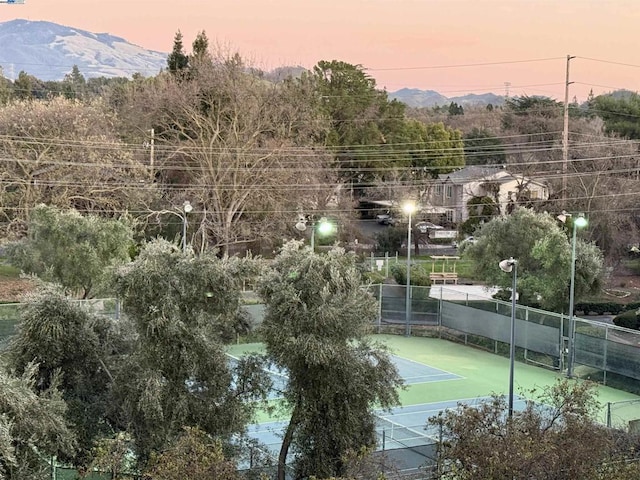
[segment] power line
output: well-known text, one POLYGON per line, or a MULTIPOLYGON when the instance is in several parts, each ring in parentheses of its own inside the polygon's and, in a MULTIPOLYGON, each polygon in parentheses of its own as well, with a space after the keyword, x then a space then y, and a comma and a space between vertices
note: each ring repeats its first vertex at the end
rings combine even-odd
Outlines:
POLYGON ((476 67, 513 64, 540 62, 563 59, 565 57, 548 57, 550 58, 545 58, 521 60, 516 60, 492 62, 469 63, 463 64, 437 65, 412 67, 396 67, 374 68, 364 68, 365 71, 397 71, 416 70, 439 69, 459 68, 476 67))

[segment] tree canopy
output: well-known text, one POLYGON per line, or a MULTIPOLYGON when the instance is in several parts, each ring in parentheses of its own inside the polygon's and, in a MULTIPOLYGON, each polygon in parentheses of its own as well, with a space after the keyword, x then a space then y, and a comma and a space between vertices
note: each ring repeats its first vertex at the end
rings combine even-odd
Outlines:
POLYGON ((94 316, 83 306, 69 298, 53 287, 45 287, 29 295, 26 300, 17 333, 11 340, 7 356, 9 368, 20 374, 27 372, 33 376, 35 392, 42 393, 55 386, 59 388, 67 407, 64 416, 78 440, 78 447, 73 457, 59 455, 65 460, 72 460, 77 465, 87 465, 91 456, 91 449, 95 439, 110 432, 108 417, 110 412, 109 401, 112 376, 118 356, 126 353, 115 324, 107 319, 94 316))
POLYGON ((240 308, 239 286, 242 280, 240 260, 231 258, 221 259, 209 253, 196 257, 163 240, 156 240, 146 245, 134 262, 121 268, 114 278, 116 290, 123 303, 123 311, 135 337, 135 349, 125 360, 125 365, 116 379, 116 398, 122 409, 122 422, 130 428, 141 460, 146 461, 151 453, 160 451, 171 444, 181 435, 183 427, 196 427, 222 441, 228 441, 231 435, 243 432, 260 398, 265 398, 269 375, 259 368, 257 360, 249 355, 233 365, 225 353, 225 344, 233 340, 246 327, 246 315, 240 308))
MULTIPOLYGON (((558 311, 566 311, 569 294, 571 253, 571 232, 565 232, 560 225, 560 222, 547 213, 538 213, 525 208, 518 208, 511 215, 498 217, 482 225, 475 233, 478 242, 465 248, 464 254, 474 259, 474 274, 491 285, 496 285, 508 289, 511 285, 511 276, 501 271, 498 265, 500 261, 512 257, 518 260, 518 286, 519 302, 528 305, 539 305, 543 308, 558 311)), ((593 244, 585 242, 578 238, 576 244, 576 261, 575 294, 576 298, 599 291, 603 269, 603 259, 601 251, 593 244)))
POLYGON ((607 429, 596 421, 599 407, 594 383, 559 381, 555 384, 540 391, 524 392, 530 399, 523 410, 516 410, 510 419, 504 396, 497 396, 479 405, 461 405, 457 408, 442 412, 429 422, 440 426, 444 441, 440 453, 438 478, 444 480, 488 480, 514 478, 534 478, 538 480, 610 479, 615 478, 620 480, 636 478, 640 473, 637 456, 637 439, 623 432, 607 429))
POLYGON ((589 103, 589 110, 603 119, 605 124, 605 128, 608 133, 631 139, 640 139, 640 125, 638 121, 640 117, 640 94, 629 92, 623 96, 611 94, 597 96, 589 103))
POLYGON ((0 364, 0 480, 40 480, 51 478, 49 461, 57 455, 72 455, 76 446, 76 440, 65 419, 66 405, 59 390, 59 375, 51 379, 50 386, 36 393, 37 366, 31 362, 20 376, 11 375, 0 364))
POLYGON ((284 436, 279 458, 279 479, 284 480, 284 467, 290 448, 295 452, 294 465, 296 479, 314 475, 323 478, 342 475, 346 467, 344 460, 345 453, 376 445, 374 408, 387 408, 399 402, 396 388, 401 385, 401 379, 387 351, 380 345, 371 342, 366 335, 376 316, 375 300, 361 286, 361 274, 355 264, 356 257, 336 248, 324 256, 315 254, 296 241, 286 244, 272 265, 272 269, 261 282, 259 290, 267 305, 266 315, 262 326, 268 359, 288 374, 288 382, 283 395, 292 415, 284 436))
POLYGON ((40 204, 30 212, 26 237, 8 246, 7 253, 10 262, 28 274, 34 274, 43 280, 58 283, 69 293, 76 294, 83 298, 89 298, 109 274, 108 268, 129 261, 129 250, 133 244, 133 231, 126 221, 107 219, 94 215, 81 215, 78 211, 72 210, 66 211, 40 204))

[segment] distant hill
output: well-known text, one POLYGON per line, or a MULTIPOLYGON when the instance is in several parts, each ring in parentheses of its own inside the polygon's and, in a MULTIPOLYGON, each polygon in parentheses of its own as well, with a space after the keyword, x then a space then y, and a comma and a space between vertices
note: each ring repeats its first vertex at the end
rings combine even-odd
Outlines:
POLYGON ((76 64, 84 77, 130 77, 136 72, 146 76, 156 75, 166 64, 167 53, 148 50, 130 43, 122 38, 105 33, 94 33, 45 21, 32 21, 19 19, 0 23, 0 63, 5 77, 15 79, 21 70, 42 80, 61 80, 76 64))
POLYGON ((503 105, 504 101, 504 97, 492 93, 478 94, 470 94, 462 96, 451 97, 447 97, 433 90, 423 90, 405 88, 397 91, 388 93, 389 98, 398 100, 412 107, 430 107, 447 105, 453 102, 463 106, 476 105, 487 105, 491 104, 495 106, 503 105))

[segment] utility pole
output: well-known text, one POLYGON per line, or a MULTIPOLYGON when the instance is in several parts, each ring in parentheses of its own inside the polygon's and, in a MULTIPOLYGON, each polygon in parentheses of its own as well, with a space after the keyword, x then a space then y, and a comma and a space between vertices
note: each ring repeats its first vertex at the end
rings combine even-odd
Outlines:
POLYGON ((564 104, 564 116, 563 135, 562 152, 563 156, 562 171, 562 201, 563 207, 566 207, 567 193, 568 158, 568 133, 569 111, 569 107, 568 103, 569 97, 569 85, 574 82, 569 82, 569 74, 570 60, 576 57, 567 54, 566 67, 565 93, 564 104))
POLYGON ((154 130, 153 127, 150 131, 150 173, 151 181, 153 182, 155 174, 154 173, 154 141, 155 139, 154 134, 154 130))
POLYGON ((511 82, 504 82, 505 90, 505 98, 509 98, 509 89, 511 85, 511 82))

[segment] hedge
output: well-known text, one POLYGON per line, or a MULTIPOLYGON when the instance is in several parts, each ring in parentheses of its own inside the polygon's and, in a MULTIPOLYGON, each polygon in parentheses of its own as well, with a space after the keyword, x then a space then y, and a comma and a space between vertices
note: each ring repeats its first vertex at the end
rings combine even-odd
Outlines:
POLYGON ((623 304, 612 302, 581 302, 574 305, 574 314, 582 313, 584 315, 594 314, 598 315, 602 315, 606 314, 615 315, 631 310, 637 310, 640 306, 640 302, 635 302, 627 304, 623 304))

